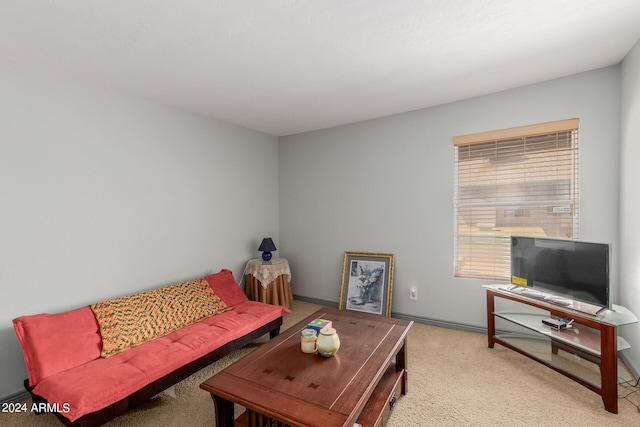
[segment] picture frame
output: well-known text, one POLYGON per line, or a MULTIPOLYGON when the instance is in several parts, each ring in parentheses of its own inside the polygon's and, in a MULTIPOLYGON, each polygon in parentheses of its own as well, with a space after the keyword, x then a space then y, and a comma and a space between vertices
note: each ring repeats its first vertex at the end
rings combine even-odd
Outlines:
POLYGON ((340 310, 348 310, 381 315, 389 318, 391 314, 394 262, 394 254, 356 252, 345 252, 344 254, 339 306, 340 310))

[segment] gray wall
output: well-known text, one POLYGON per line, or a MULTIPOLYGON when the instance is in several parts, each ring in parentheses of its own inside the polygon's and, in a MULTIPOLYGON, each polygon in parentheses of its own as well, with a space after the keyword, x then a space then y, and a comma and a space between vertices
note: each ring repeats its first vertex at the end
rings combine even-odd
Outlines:
MULTIPOLYGON (((621 157, 620 169, 621 173, 620 236, 620 288, 621 302, 640 317, 640 209, 640 171, 637 163, 640 158, 640 40, 627 56, 622 64, 621 157)), ((629 364, 633 366, 636 373, 640 372, 640 324, 635 324, 622 328, 622 333, 631 345, 631 349, 624 352, 625 358, 629 364)))
POLYGON ((620 69, 615 66, 436 107, 349 125, 281 138, 279 150, 280 190, 280 238, 295 277, 294 294, 335 302, 339 299, 343 252, 350 251, 393 253, 396 261, 392 309, 393 313, 486 328, 486 310, 483 286, 487 281, 453 278, 453 157, 452 136, 571 118, 580 118, 581 201, 581 240, 612 243, 614 300, 618 297, 617 283, 619 159, 620 69), (418 301, 409 300, 409 290, 414 285, 418 291, 418 301))
POLYGON ((118 93, 0 62, 0 367, 0 398, 23 391, 22 382, 27 374, 11 321, 14 317, 44 312, 54 313, 106 299, 229 268, 238 280, 247 259, 260 255, 256 250, 263 235, 278 236, 277 138, 118 93))

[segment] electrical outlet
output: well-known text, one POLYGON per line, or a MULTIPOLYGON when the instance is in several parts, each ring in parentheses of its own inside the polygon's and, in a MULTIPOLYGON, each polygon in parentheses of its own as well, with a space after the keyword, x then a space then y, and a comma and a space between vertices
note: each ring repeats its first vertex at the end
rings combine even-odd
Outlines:
POLYGON ((417 300, 417 289, 415 287, 411 287, 410 290, 410 299, 413 300, 417 300))

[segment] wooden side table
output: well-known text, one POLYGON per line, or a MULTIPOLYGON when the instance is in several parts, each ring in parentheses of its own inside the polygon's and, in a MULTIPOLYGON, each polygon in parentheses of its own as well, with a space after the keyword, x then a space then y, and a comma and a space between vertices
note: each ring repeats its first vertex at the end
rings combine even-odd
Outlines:
POLYGON ((288 261, 283 258, 274 258, 270 261, 263 261, 261 258, 248 260, 245 270, 245 292, 248 298, 252 300, 275 305, 280 305, 289 308, 289 303, 293 298, 291 287, 291 273, 288 261))

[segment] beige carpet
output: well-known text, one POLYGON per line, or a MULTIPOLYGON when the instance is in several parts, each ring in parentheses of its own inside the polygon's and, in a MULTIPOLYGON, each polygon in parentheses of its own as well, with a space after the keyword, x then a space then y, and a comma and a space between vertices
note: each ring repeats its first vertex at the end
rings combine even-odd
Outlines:
MULTIPOLYGON (((387 427, 421 426, 560 426, 640 426, 640 416, 636 406, 640 404, 640 391, 626 369, 620 364, 619 414, 615 415, 605 411, 600 396, 557 373, 501 346, 488 350, 486 335, 415 324, 409 334, 409 393, 399 399, 387 427)), ((266 341, 266 336, 248 346, 200 371, 175 386, 175 398, 170 393, 163 393, 147 403, 107 424, 108 427, 133 426, 211 426, 215 425, 213 404, 209 395, 199 388, 199 384, 229 364, 245 355, 266 341)), ((53 415, 15 414, 0 413, 0 426, 57 426, 62 425, 53 415)), ((319 306, 299 301, 292 301, 292 314, 285 316, 284 330, 315 311, 319 306)))

